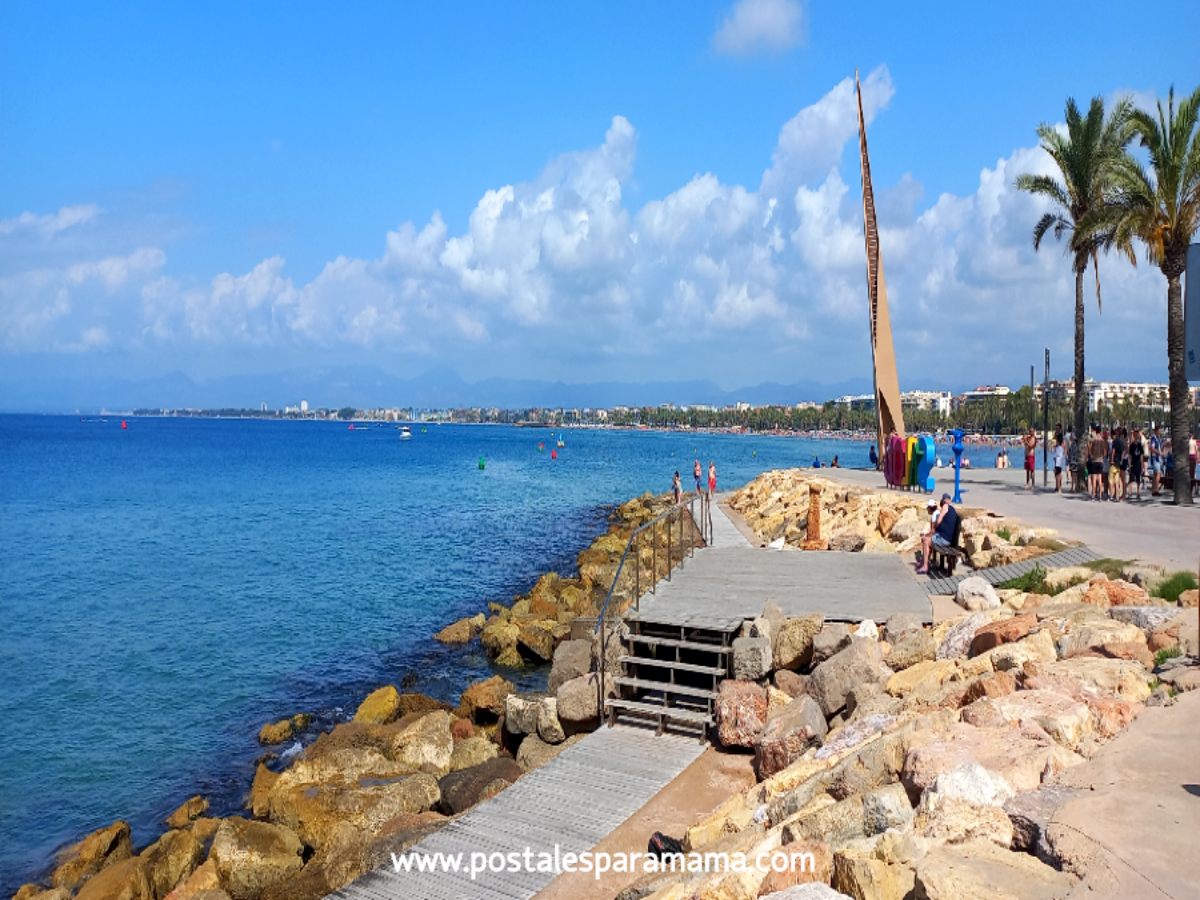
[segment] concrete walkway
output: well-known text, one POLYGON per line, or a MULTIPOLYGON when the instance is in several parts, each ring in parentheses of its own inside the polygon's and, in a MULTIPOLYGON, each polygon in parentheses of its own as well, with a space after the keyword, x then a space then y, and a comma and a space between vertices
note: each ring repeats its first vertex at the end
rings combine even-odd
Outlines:
MULTIPOLYGON (((1087 500, 1082 494, 1054 495, 1053 490, 1028 492, 1023 489, 1024 472, 1020 470, 973 469, 962 471, 963 505, 987 508, 1002 515, 1015 517, 1031 524, 1057 529, 1064 538, 1080 541, 1104 556, 1121 559, 1135 559, 1177 570, 1196 571, 1200 556, 1200 506, 1185 508, 1149 499, 1119 503, 1087 500)), ((845 469, 822 469, 814 471, 814 475, 866 487, 883 488, 882 474, 872 471, 845 469)), ((934 470, 937 481, 936 494, 953 493, 953 470, 934 470)), ((1036 482, 1042 483, 1039 471, 1036 482)))
POLYGON ((1181 695, 1173 707, 1147 708, 1131 727, 1102 748, 1088 763, 1066 771, 1059 783, 1083 789, 1053 815, 1050 828, 1071 844, 1071 855, 1082 863, 1089 875, 1071 897, 1162 900, 1189 900, 1200 896, 1200 724, 1200 691, 1181 695))

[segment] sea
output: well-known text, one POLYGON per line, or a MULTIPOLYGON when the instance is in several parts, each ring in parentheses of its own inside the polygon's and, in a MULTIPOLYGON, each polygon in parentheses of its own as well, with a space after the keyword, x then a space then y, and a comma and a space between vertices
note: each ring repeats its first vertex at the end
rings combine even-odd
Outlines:
MULTIPOLYGON (((526 591, 544 571, 572 572, 576 554, 604 530, 613 506, 645 491, 668 492, 676 469, 688 489, 693 458, 717 463, 719 489, 738 487, 765 470, 806 465, 838 455, 843 466, 867 466, 867 443, 720 433, 569 429, 560 435, 534 428, 414 423, 407 441, 393 424, 241 419, 6 416, 0 422, 0 897, 46 871, 55 849, 120 817, 130 822, 138 847, 159 835, 163 817, 192 793, 211 797, 215 815, 238 812, 262 749, 255 739, 260 725, 302 710, 317 714, 315 732, 349 716, 366 692, 389 681, 454 703, 464 685, 493 671, 478 647, 446 648, 430 635, 449 622, 526 591)), ((544 685, 545 670, 503 673, 525 687, 544 685)))

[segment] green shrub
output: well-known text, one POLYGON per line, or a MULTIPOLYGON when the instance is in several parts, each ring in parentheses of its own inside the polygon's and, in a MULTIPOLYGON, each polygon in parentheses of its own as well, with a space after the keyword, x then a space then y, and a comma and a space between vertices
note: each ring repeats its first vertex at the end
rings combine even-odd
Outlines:
POLYGON ((1182 652, 1180 646, 1175 646, 1158 650, 1155 655, 1155 667, 1161 666, 1169 659, 1179 657, 1182 652))
POLYGON ((1178 603, 1179 595, 1185 591, 1197 588, 1197 576, 1193 573, 1185 571, 1180 571, 1172 574, 1153 588, 1152 595, 1166 600, 1173 603, 1178 603))
POLYGON ((1011 532, 1009 528, 1005 527, 1001 527, 996 530, 996 534, 1001 538, 1006 541, 1011 541, 1011 532))
POLYGON ((1036 563, 1029 572, 1001 583, 997 587, 1001 589, 1011 589, 1031 593, 1049 593, 1045 584, 1046 570, 1036 563))

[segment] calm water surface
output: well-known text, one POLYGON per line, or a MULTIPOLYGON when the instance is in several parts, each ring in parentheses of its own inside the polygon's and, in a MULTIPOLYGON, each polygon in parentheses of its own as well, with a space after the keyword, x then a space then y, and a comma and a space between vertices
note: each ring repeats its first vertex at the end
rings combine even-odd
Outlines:
MULTIPOLYGON (((198 790, 214 797, 217 815, 235 810, 250 782, 261 723, 301 709, 317 712, 325 723, 344 715, 371 687, 408 678, 413 688, 453 701, 466 681, 489 673, 479 650, 443 649, 428 638, 445 623, 526 589, 545 569, 571 570, 575 554, 603 529, 611 506, 645 490, 668 491, 675 468, 688 486, 692 458, 717 461, 721 488, 738 486, 766 469, 802 465, 840 453, 843 465, 866 465, 867 445, 786 438, 676 433, 570 431, 556 461, 549 431, 503 427, 416 425, 411 441, 400 441, 394 427, 244 420, 133 419, 84 422, 72 417, 0 416, 0 862, 0 896, 41 871, 56 846, 120 817, 132 822, 136 844, 154 839, 162 816, 198 790)), ((544 672, 524 674, 527 685, 544 679, 544 672)))

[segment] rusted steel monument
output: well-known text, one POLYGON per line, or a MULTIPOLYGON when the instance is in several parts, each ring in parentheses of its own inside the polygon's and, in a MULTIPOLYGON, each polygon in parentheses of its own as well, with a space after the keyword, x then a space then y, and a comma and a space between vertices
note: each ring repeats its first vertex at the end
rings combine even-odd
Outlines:
POLYGON ((894 432, 902 438, 905 433, 887 296, 874 203, 862 100, 861 84, 856 70, 856 83, 861 162, 864 227, 866 250, 870 329, 877 422, 877 452, 883 460, 888 435, 894 432))

